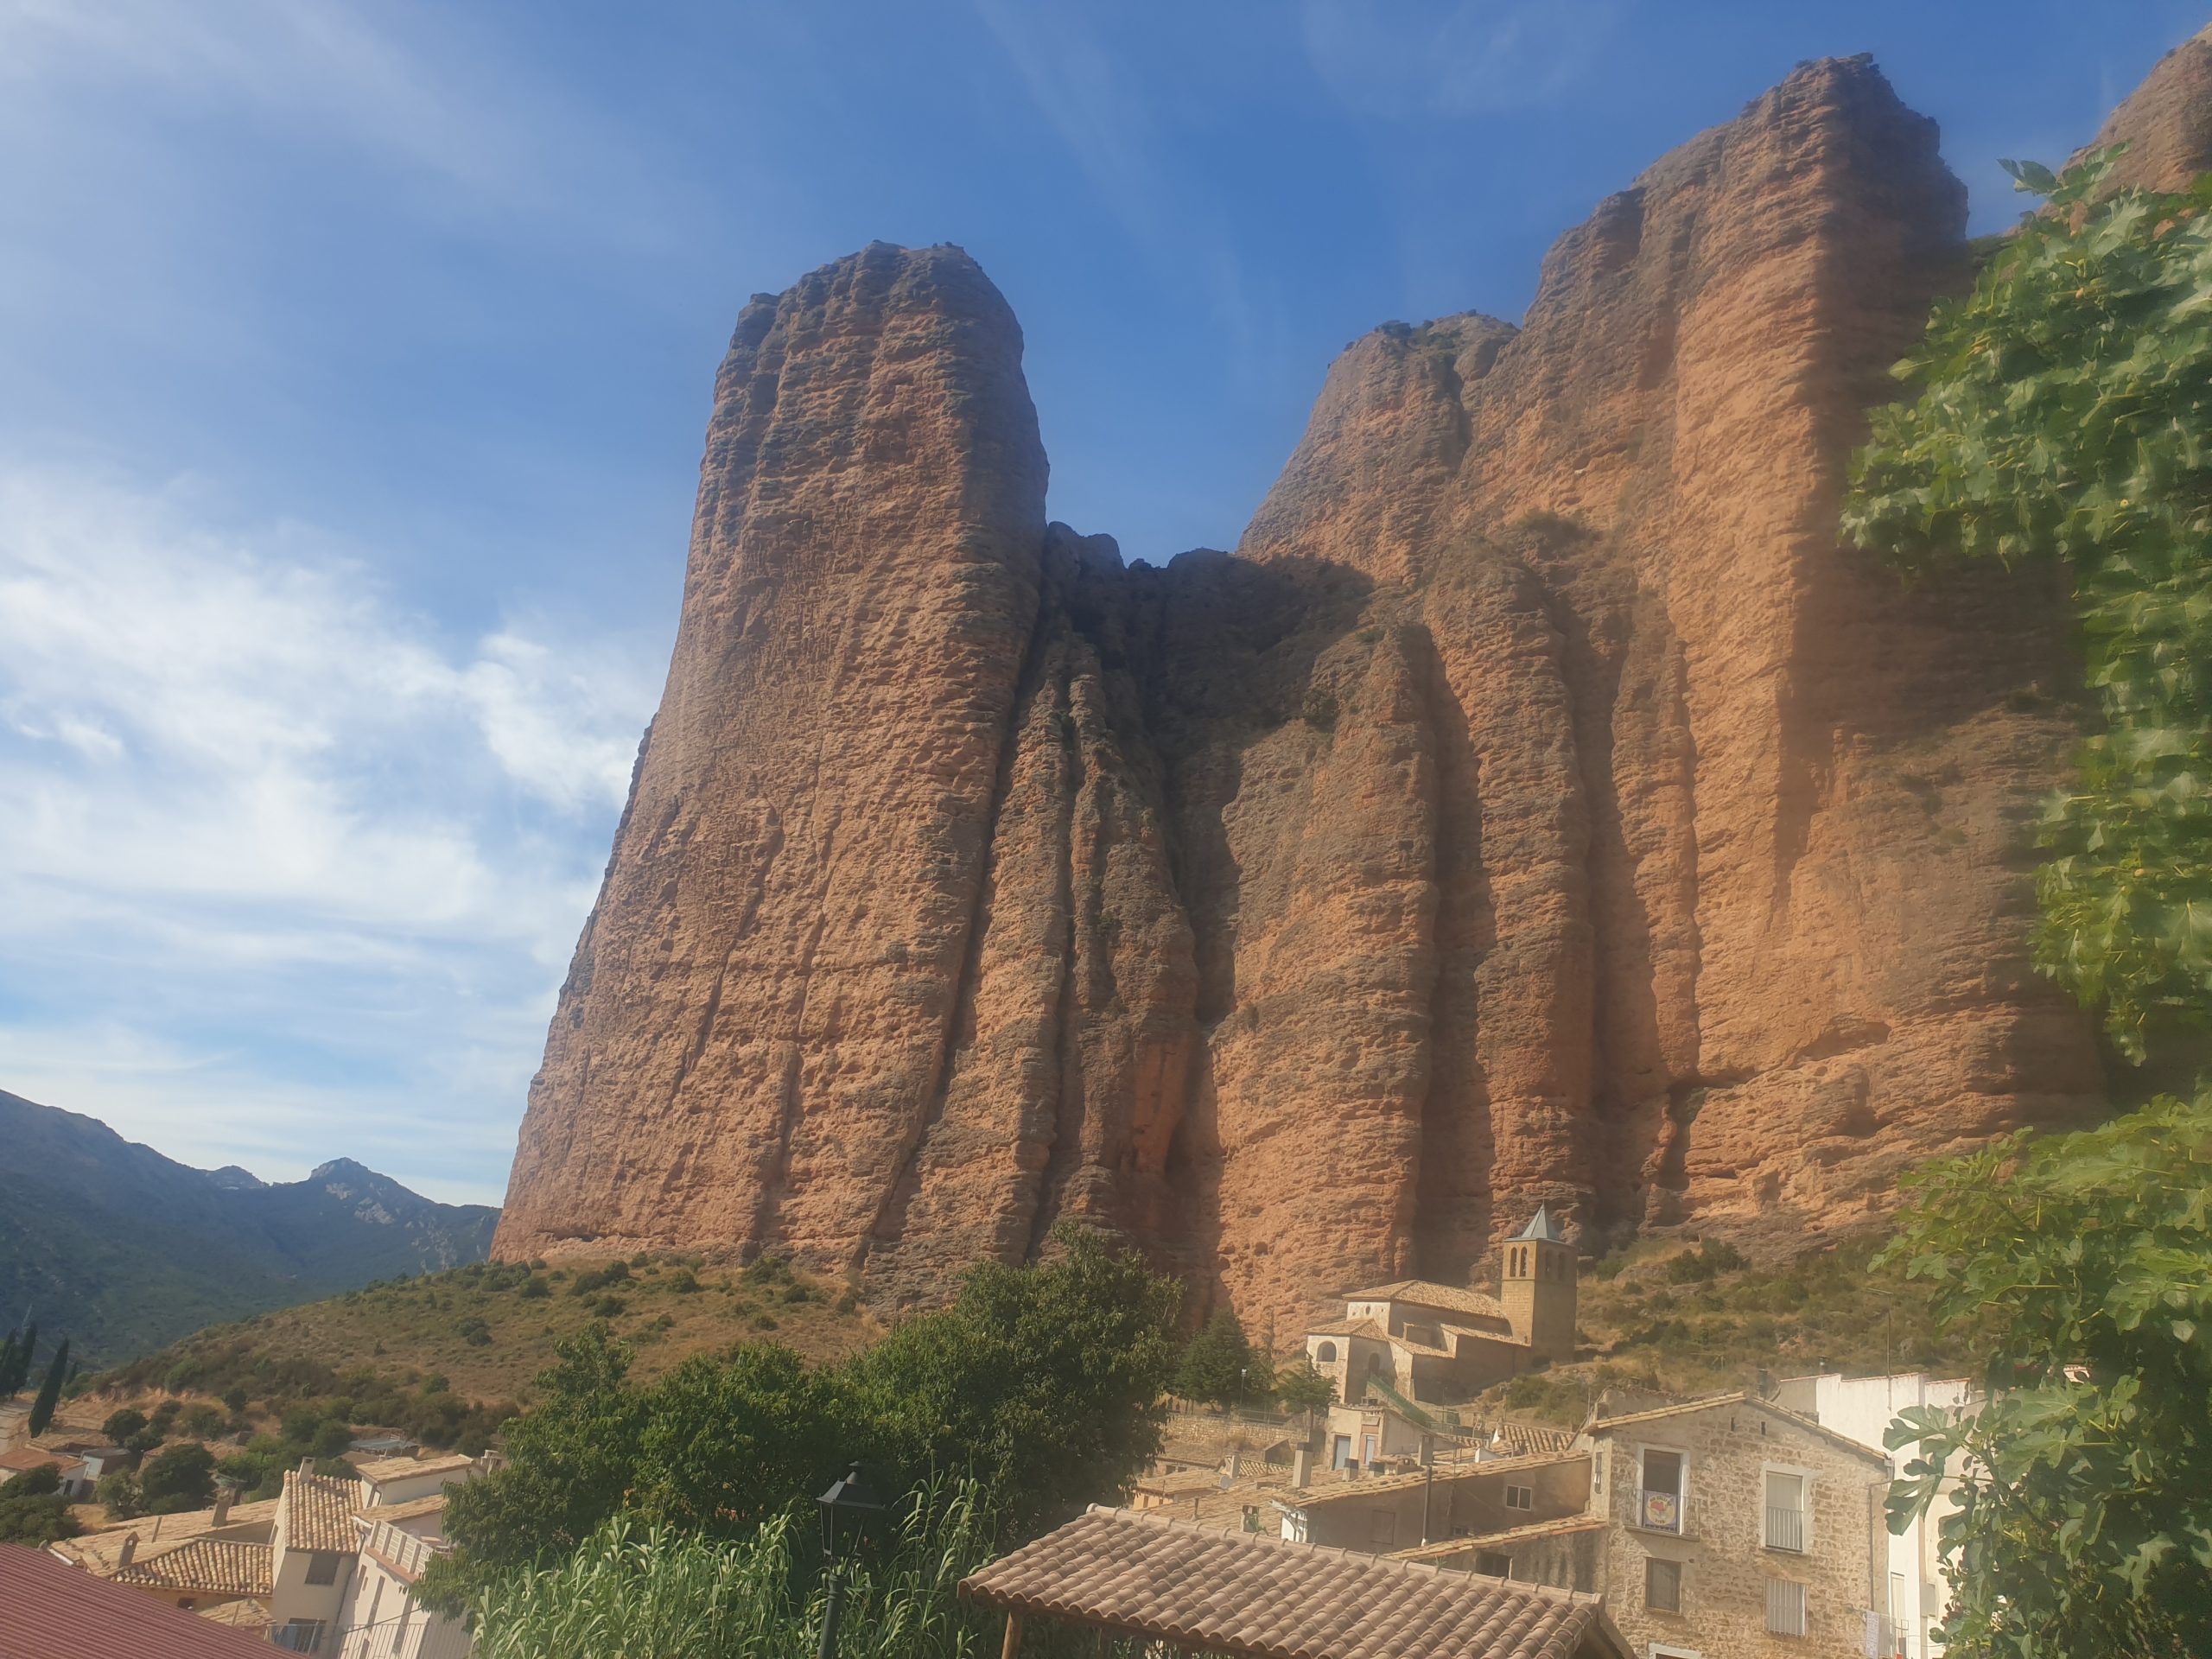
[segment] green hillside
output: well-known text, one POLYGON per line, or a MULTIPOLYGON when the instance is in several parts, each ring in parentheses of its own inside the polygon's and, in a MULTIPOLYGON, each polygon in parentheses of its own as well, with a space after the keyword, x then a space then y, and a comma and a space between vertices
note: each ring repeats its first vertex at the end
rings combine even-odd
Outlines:
POLYGON ((488 1207, 439 1205, 347 1160, 326 1164, 303 1182, 264 1185, 242 1171, 202 1172, 124 1139, 93 1118, 48 1108, 0 1090, 0 1326, 33 1319, 92 1364, 113 1363, 212 1324, 328 1295, 378 1279, 479 1262, 487 1253, 498 1212, 488 1207))

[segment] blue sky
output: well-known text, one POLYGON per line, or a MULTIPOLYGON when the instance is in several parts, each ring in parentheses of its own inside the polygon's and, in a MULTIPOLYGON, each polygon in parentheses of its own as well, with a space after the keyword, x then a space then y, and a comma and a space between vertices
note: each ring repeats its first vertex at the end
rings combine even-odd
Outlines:
POLYGON ((1191 545, 1229 545, 1294 443, 1330 357, 1374 323, 1473 308, 1517 317, 1548 242, 1666 149, 1734 111, 1804 57, 1872 50, 1908 103, 1937 118, 1983 230, 2016 213, 1998 156, 2061 160, 2169 48, 2207 20, 2202 3, 1691 3, 1689 0, 1287 0, 1276 4, 601 4, 225 0, 0 0, 0 1088, 99 1116, 176 1157, 285 1178, 350 1154, 440 1197, 497 1201, 554 993, 592 893, 671 634, 710 379, 741 303, 870 239, 964 245, 1012 300, 1052 464, 1052 512, 1157 563, 1191 545))

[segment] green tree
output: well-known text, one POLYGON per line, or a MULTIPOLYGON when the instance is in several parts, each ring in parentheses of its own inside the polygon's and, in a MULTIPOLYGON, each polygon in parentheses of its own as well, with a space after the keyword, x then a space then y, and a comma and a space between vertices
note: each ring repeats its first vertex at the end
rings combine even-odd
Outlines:
POLYGON ((25 1326, 13 1350, 9 1370, 0 1380, 0 1397, 12 1396, 20 1393, 28 1382, 34 1358, 38 1333, 35 1322, 25 1326))
POLYGON ((1301 1359, 1277 1372, 1274 1388, 1275 1397, 1291 1411, 1313 1411, 1325 1409, 1336 1402, 1336 1384, 1332 1378, 1316 1370, 1309 1360, 1301 1359))
POLYGON ((41 1545, 77 1535, 80 1529, 69 1511, 67 1497, 61 1491, 59 1471, 50 1464, 22 1472, 0 1488, 0 1543, 41 1545))
POLYGON ((542 1405, 509 1427, 506 1467, 452 1492, 446 1524, 458 1548, 433 1565, 422 1587, 430 1605, 457 1612, 502 1573, 546 1567, 573 1552, 602 1522, 622 1513, 690 1531, 739 1538, 822 1491, 852 1459, 866 1462, 878 1484, 895 1491, 953 1476, 974 1481, 995 1527, 1024 1536, 1121 1489, 1157 1454, 1179 1287, 1086 1232, 1060 1230, 1044 1265, 1018 1269, 988 1263, 971 1268, 951 1306, 906 1321, 874 1348, 842 1364, 813 1368, 777 1344, 745 1344, 721 1357, 689 1359, 649 1389, 628 1382, 629 1352, 599 1328, 563 1350, 563 1363, 540 1379, 542 1405))
POLYGON ((147 1513, 158 1515, 206 1508, 213 1502, 214 1459, 202 1445, 182 1441, 160 1452, 146 1465, 140 1477, 141 1494, 147 1513))
POLYGON ((1135 1253, 1114 1251, 1097 1234, 1065 1224, 1054 1229, 1046 1261, 1023 1269, 984 1262, 969 1268, 953 1306, 938 1313, 906 1321, 849 1368, 857 1421, 872 1423, 880 1457, 910 1482, 928 1471, 971 1471, 1008 1537, 1026 1537, 1078 1513, 1085 1504, 1119 1492, 1158 1455, 1164 1418, 1163 1394, 1174 1359, 1173 1336, 1182 1287, 1151 1272, 1135 1253))
POLYGON ((542 1403, 508 1426, 506 1465, 493 1475, 449 1490, 445 1529, 460 1548, 433 1563, 422 1583, 422 1596, 429 1605, 456 1612, 499 1571, 543 1565, 571 1553, 605 1520, 619 1510, 633 1479, 649 1413, 646 1395, 626 1384, 632 1351, 611 1338, 604 1325, 594 1325, 559 1348, 560 1360, 537 1379, 542 1403))
POLYGON ((1891 1446, 1916 1449, 1889 1501, 1892 1528, 1901 1530, 1949 1484, 1959 1507, 1940 1527, 1956 1609, 1942 1629, 1949 1659, 2048 1659, 2123 1654, 2166 1657, 2212 1652, 2212 1091, 2189 1105, 2166 1097, 2094 1130, 2044 1139, 2027 1134, 1904 1178, 1913 1199, 1890 1251, 1949 1320, 1979 1322, 1989 1403, 1961 1423, 1930 1408, 1908 1409, 1890 1433, 1891 1446))
POLYGON ((855 1421, 836 1372, 810 1370, 797 1354, 776 1344, 745 1344, 721 1364, 700 1356, 677 1366, 651 1393, 630 1504, 645 1522, 726 1536, 741 1535, 794 1499, 825 1490, 857 1449, 864 1430, 855 1421))
POLYGON ((29 1432, 34 1437, 45 1432, 59 1403, 63 1385, 67 1375, 69 1341, 65 1338, 58 1346, 40 1389, 35 1399, 28 1421, 29 1432))
POLYGON ((1231 1310, 1218 1309, 1184 1349, 1172 1383, 1174 1393, 1184 1398, 1229 1405, 1244 1395, 1253 1365, 1253 1355, 1240 1323, 1231 1310))
POLYGON ((2139 1062, 2158 1030, 2212 1025, 2212 179, 2173 196, 2127 188, 2098 198, 2109 156, 2054 176, 2038 166, 2007 163, 2022 188, 2050 199, 1992 258, 1967 297, 1937 306, 1923 346, 1896 370, 1918 397, 1874 412, 1871 445, 1857 458, 1843 521, 1847 534, 1913 572, 1955 558, 2063 562, 2072 583, 2090 684, 2101 701, 2101 728, 2082 745, 2078 778, 2046 813, 2036 962, 2104 1015, 2114 1045, 2139 1062))
POLYGON ((133 1471, 120 1469, 111 1471, 99 1478, 95 1489, 96 1500, 105 1506, 111 1522, 133 1519, 143 1512, 143 1491, 137 1474, 133 1471))
POLYGON ((111 1414, 102 1425, 101 1433, 112 1445, 122 1446, 147 1427, 148 1420, 144 1414, 133 1408, 125 1408, 111 1414))

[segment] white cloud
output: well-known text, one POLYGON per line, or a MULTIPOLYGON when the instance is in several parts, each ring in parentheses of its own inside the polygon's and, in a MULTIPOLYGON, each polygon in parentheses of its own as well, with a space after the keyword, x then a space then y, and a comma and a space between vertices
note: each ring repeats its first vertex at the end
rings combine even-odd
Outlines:
POLYGON ((561 971, 588 902, 655 688, 651 647, 641 641, 558 639, 520 619, 460 641, 396 607, 334 538, 299 525, 228 525, 204 488, 0 467, 0 1085, 79 1110, 119 1099, 137 1117, 172 1098, 171 1132, 144 1136, 175 1157, 235 1156, 254 1112, 283 1122, 297 1165, 350 1153, 421 1109, 441 1117, 447 1148, 473 1161, 441 1166, 435 1141, 418 1145, 415 1173, 484 1186, 500 1173, 483 1139, 507 1143, 561 971), (228 1113, 181 1079, 219 1076, 228 1113))
POLYGON ((1427 0, 1305 0, 1302 22, 1307 53, 1315 71, 1342 102, 1361 114, 1397 119, 1464 116, 1539 105, 1562 91, 1587 63, 1621 9, 1618 0, 1461 0, 1440 5, 1427 0))

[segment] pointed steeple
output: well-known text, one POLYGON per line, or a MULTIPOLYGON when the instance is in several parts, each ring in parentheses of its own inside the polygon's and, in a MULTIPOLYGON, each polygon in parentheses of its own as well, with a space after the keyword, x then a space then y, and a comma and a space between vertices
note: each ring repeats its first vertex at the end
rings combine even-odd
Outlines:
POLYGON ((1533 1241, 1564 1243, 1568 1241, 1549 1213, 1548 1205, 1541 1205, 1525 1227, 1513 1236, 1511 1242, 1527 1242, 1533 1241))

